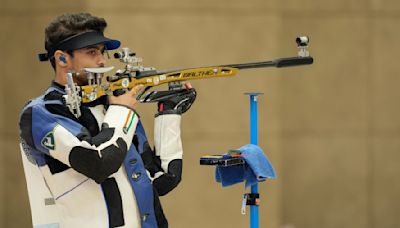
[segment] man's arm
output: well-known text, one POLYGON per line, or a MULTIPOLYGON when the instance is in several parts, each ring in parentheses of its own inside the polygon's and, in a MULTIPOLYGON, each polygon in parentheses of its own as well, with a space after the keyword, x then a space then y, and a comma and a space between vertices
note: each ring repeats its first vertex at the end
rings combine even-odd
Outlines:
POLYGON ((36 151, 36 160, 40 161, 44 154, 51 156, 59 161, 94 180, 98 183, 102 183, 106 178, 119 169, 131 144, 136 127, 139 118, 132 108, 136 101, 132 103, 124 102, 123 98, 133 100, 133 92, 129 92, 117 98, 115 103, 110 105, 105 115, 100 132, 93 137, 88 130, 78 123, 62 115, 53 114, 41 106, 31 106, 23 111, 20 122, 21 137, 28 145, 36 151))
POLYGON ((155 119, 154 134, 155 154, 160 170, 153 175, 153 185, 161 196, 166 194, 175 188, 181 182, 182 168, 182 163, 183 151, 182 147, 180 126, 181 120, 181 114, 185 112, 190 108, 194 101, 196 96, 196 92, 189 84, 186 90, 170 99, 158 103, 158 112, 155 119))
POLYGON ((37 151, 35 159, 38 160, 45 154, 51 156, 64 164, 89 177, 99 183, 103 182, 107 177, 118 170, 122 163, 129 147, 130 147, 138 119, 133 110, 119 105, 111 105, 108 110, 105 116, 102 128, 97 136, 91 136, 89 132, 77 122, 72 121, 66 117, 55 115, 47 115, 38 107, 34 106, 25 110, 21 116, 20 125, 22 139, 32 148, 37 151))

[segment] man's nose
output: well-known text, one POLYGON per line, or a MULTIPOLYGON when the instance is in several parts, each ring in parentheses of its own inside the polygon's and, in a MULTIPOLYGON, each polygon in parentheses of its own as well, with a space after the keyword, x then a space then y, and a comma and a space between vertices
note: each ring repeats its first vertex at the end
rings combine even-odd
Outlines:
POLYGON ((105 65, 106 61, 105 57, 102 55, 100 55, 98 61, 98 65, 102 67, 105 65))

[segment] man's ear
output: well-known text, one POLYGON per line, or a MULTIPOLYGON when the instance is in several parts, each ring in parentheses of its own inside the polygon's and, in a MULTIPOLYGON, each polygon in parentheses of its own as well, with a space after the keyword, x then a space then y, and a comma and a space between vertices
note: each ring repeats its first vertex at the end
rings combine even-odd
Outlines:
POLYGON ((69 61, 70 63, 69 55, 66 53, 60 50, 57 50, 54 54, 54 55, 56 66, 63 68, 69 67, 69 61))

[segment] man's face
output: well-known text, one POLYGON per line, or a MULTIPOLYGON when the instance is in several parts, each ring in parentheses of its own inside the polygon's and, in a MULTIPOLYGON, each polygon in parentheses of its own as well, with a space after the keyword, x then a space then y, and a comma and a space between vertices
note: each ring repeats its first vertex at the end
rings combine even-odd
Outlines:
MULTIPOLYGON (((82 73, 84 67, 85 68, 89 68, 104 67, 106 61, 103 55, 104 53, 104 44, 97 44, 99 45, 95 45, 80 49, 73 51, 72 64, 72 69, 78 72, 82 73)), ((74 78, 76 83, 80 86, 87 85, 88 83, 87 77, 84 73, 74 78)))

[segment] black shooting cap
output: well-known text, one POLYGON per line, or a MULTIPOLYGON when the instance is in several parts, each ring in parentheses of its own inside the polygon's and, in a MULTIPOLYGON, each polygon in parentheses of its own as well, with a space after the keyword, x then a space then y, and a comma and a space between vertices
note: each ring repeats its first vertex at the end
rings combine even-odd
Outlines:
POLYGON ((86 32, 80 33, 69 37, 61 41, 53 47, 50 47, 47 53, 42 53, 38 55, 40 61, 47 61, 51 59, 51 58, 57 50, 67 51, 71 51, 83 48, 94 45, 100 44, 104 44, 106 50, 113 50, 119 48, 121 43, 117 40, 110 39, 104 36, 103 33, 96 31, 88 31, 86 32))

